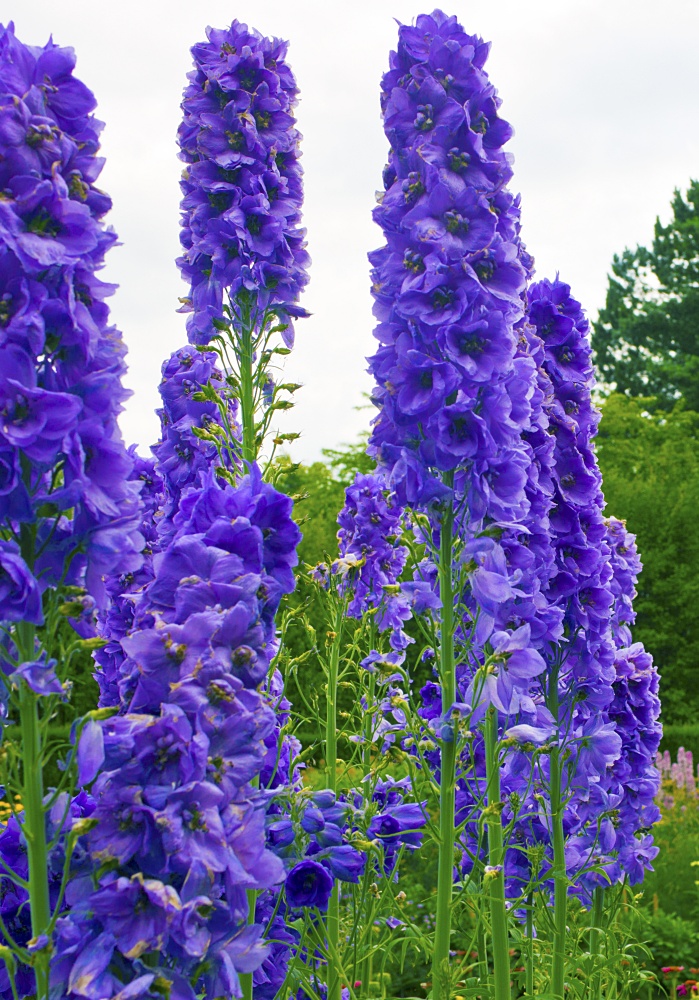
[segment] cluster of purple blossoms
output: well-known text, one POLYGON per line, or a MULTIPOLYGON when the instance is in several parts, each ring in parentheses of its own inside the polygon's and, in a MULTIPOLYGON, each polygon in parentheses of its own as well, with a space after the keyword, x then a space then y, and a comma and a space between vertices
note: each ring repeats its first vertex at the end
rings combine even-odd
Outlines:
MULTIPOLYGON (((182 104, 184 119, 179 131, 180 156, 187 163, 182 180, 183 199, 181 272, 192 288, 183 308, 189 313, 188 333, 191 343, 206 344, 226 325, 224 295, 227 291, 232 312, 251 310, 252 328, 261 329, 272 315, 284 321, 307 314, 295 304, 307 280, 308 256, 305 249, 305 231, 299 226, 302 196, 299 138, 292 112, 297 98, 297 85, 285 58, 288 43, 264 37, 235 20, 227 30, 207 30, 208 41, 193 47, 195 63, 182 104)), ((292 334, 290 326, 284 335, 290 347, 292 334)))
MULTIPOLYGON (((42 48, 22 45, 11 24, 0 28, 0 415, 0 611, 7 660, 16 668, 4 681, 23 693, 64 698, 68 687, 56 675, 64 665, 51 658, 59 640, 54 635, 56 616, 67 614, 79 636, 92 634, 94 605, 106 603, 105 580, 111 573, 140 573, 144 538, 140 531, 139 484, 133 475, 134 457, 124 447, 116 421, 127 394, 122 385, 125 349, 119 333, 110 324, 106 300, 114 289, 96 276, 117 236, 102 221, 112 202, 96 185, 104 161, 98 154, 102 124, 94 117, 95 97, 73 74, 75 54, 50 42, 42 48), (16 623, 40 627, 46 619, 49 626, 23 647, 16 623)), ((14 984, 7 980, 5 964, 0 975, 0 994, 7 998, 34 994, 37 985, 27 963, 51 944, 29 921, 36 900, 29 900, 21 881, 38 856, 26 850, 41 841, 40 828, 50 846, 47 863, 31 874, 35 885, 47 877, 50 906, 63 900, 64 859, 71 850, 73 872, 91 867, 83 844, 66 844, 72 825, 88 816, 93 806, 84 792, 72 800, 64 792, 37 809, 28 807, 12 816, 2 833, 2 916, 11 936, 5 940, 21 961, 14 984)), ((96 724, 88 722, 78 774, 79 785, 95 775, 83 758, 96 724)), ((44 794, 35 774, 28 768, 23 789, 44 794)))
POLYGON ((49 43, 42 48, 25 46, 16 38, 12 24, 0 28, 0 414, 0 519, 5 527, 0 545, 0 620, 42 623, 40 592, 61 582, 86 586, 97 600, 103 597, 102 577, 116 568, 129 572, 139 567, 143 542, 138 530, 138 486, 128 479, 133 462, 123 445, 116 420, 127 394, 122 385, 125 348, 117 331, 110 325, 106 299, 114 289, 96 276, 117 236, 102 221, 112 202, 96 185, 104 160, 98 156, 101 123, 94 118, 95 96, 73 75, 74 51, 49 43), (36 556, 9 539, 21 536, 24 525, 36 536, 36 556))
MULTIPOLYGON (((383 81, 382 105, 386 132, 392 147, 384 177, 386 192, 373 215, 384 231, 388 244, 372 255, 377 340, 382 344, 369 363, 378 385, 373 398, 379 409, 369 446, 400 502, 435 511, 452 502, 457 512, 458 558, 468 582, 469 621, 464 620, 459 640, 471 653, 461 684, 465 691, 480 661, 486 641, 508 642, 507 670, 500 671, 500 701, 512 702, 514 689, 520 688, 519 707, 537 712, 525 698, 533 680, 545 667, 534 647, 556 636, 560 624, 554 615, 546 622, 546 602, 540 597, 542 570, 528 549, 532 536, 545 549, 546 523, 534 531, 525 521, 534 508, 529 495, 540 492, 531 445, 522 435, 534 432, 542 391, 537 385, 536 363, 517 336, 524 310, 522 296, 531 261, 519 240, 519 204, 505 187, 511 175, 509 159, 502 147, 512 130, 497 114, 499 100, 483 68, 489 47, 479 39, 465 34, 455 19, 436 12, 399 29, 399 45, 383 81), (502 634, 515 620, 522 628, 511 644, 502 634)), ((480 707, 496 697, 490 685, 480 707)))
MULTIPOLYGON (((659 740, 657 682, 650 658, 638 643, 631 650, 632 667, 626 664, 636 575, 640 568, 633 540, 616 521, 604 521, 601 479, 593 447, 599 416, 590 399, 594 382, 587 322, 568 285, 558 280, 531 285, 528 295, 528 320, 545 346, 543 368, 552 386, 544 408, 553 441, 552 500, 549 519, 554 564, 545 594, 550 604, 563 614, 563 638, 545 650, 548 684, 556 683, 568 800, 563 818, 568 873, 586 897, 601 878, 586 871, 592 863, 602 864, 613 883, 630 870, 637 881, 654 856, 650 837, 635 835, 658 819, 652 801, 658 786, 652 763, 659 740), (632 772, 639 777, 634 790, 626 784, 632 772), (636 698, 631 697, 627 677, 639 690, 636 698)), ((536 842, 550 848, 550 820, 538 781, 531 782, 531 759, 518 752, 507 766, 503 784, 506 794, 515 799, 522 818, 515 826, 515 849, 508 854, 509 889, 513 895, 530 876, 529 850, 536 842)), ((517 726, 507 732, 521 741, 543 742, 551 733, 517 726)), ((539 763, 540 773, 549 775, 546 757, 539 763)), ((551 862, 541 859, 543 876, 551 862)))
MULTIPOLYGON (((423 717, 437 739, 453 738, 454 710, 476 723, 491 703, 506 720, 551 733, 552 718, 541 695, 540 679, 547 666, 541 651, 562 636, 562 615, 543 595, 551 570, 550 526, 552 446, 543 409, 549 388, 540 340, 524 325, 523 293, 532 263, 519 238, 519 203, 505 187, 511 176, 510 159, 502 148, 512 131, 498 115, 499 100, 483 68, 489 46, 464 32, 456 20, 437 11, 399 29, 399 44, 383 82, 382 108, 391 151, 384 177, 386 191, 374 214, 388 244, 371 256, 379 349, 369 363, 378 385, 373 398, 379 409, 369 447, 402 503, 428 511, 436 530, 424 539, 432 552, 446 505, 455 508, 456 572, 468 584, 457 597, 460 619, 455 639, 457 650, 457 706, 442 705, 439 687, 431 682, 423 690, 423 717)), ((459 781, 456 812, 463 820, 480 794, 476 782, 459 781)), ((425 756, 439 770, 439 750, 425 756)), ((462 769, 472 771, 474 760, 468 759, 462 769)), ((435 581, 435 567, 425 578, 435 581)))
MULTIPOLYGON (((66 793, 60 794, 47 814, 46 823, 49 842, 56 844, 49 853, 47 869, 50 902, 52 909, 59 905, 63 885, 67 839, 72 827, 82 821, 88 821, 93 808, 91 797, 83 790, 71 801, 66 793)), ((0 918, 13 940, 31 956, 32 952, 46 944, 42 941, 33 942, 28 890, 4 877, 0 897, 0 918)), ((0 831, 0 854, 4 870, 10 869, 26 881, 28 876, 28 863, 21 812, 10 816, 0 831)), ((35 996, 36 987, 34 971, 27 965, 19 963, 12 981, 7 966, 4 962, 0 965, 0 996, 5 1000, 35 996)), ((75 875, 89 876, 93 866, 83 842, 79 841, 72 850, 71 869, 75 875)))
POLYGON ((173 353, 163 365, 160 391, 164 406, 158 412, 161 422, 161 440, 153 449, 160 473, 166 479, 169 503, 165 519, 170 520, 178 508, 180 497, 187 488, 198 484, 201 473, 215 466, 234 470, 238 467, 237 455, 239 451, 238 402, 227 385, 224 373, 219 369, 219 357, 213 352, 204 353, 188 346, 173 353))
POLYGON ((389 482, 401 502, 422 503, 445 492, 442 473, 456 472, 456 490, 466 496, 476 519, 491 505, 508 512, 520 501, 527 472, 518 453, 519 427, 508 382, 515 349, 514 325, 522 316, 521 294, 526 274, 515 238, 518 229, 519 207, 505 186, 512 172, 502 146, 512 131, 497 113, 499 101, 482 68, 489 49, 480 39, 466 35, 455 20, 437 12, 399 30, 399 46, 382 81, 382 109, 391 151, 384 175, 385 192, 373 215, 385 234, 387 245, 370 255, 379 349, 369 363, 378 385, 373 398, 380 408, 370 442, 370 451, 390 474, 389 482))
MULTIPOLYGON (((505 189, 512 172, 502 147, 511 130, 497 115, 499 101, 483 69, 488 47, 439 11, 399 30, 399 45, 383 82, 382 109, 391 151, 384 177, 386 191, 373 215, 384 231, 387 245, 371 256, 379 351, 370 359, 378 408, 369 449, 401 503, 426 511, 437 526, 448 504, 454 508, 456 566, 469 585, 458 596, 459 624, 455 635, 459 705, 442 707, 439 687, 430 683, 423 691, 423 717, 440 740, 463 718, 468 725, 478 722, 488 704, 494 705, 511 740, 533 746, 546 742, 560 725, 571 757, 563 775, 573 795, 564 820, 571 874, 604 855, 613 879, 619 871, 619 848, 630 828, 614 832, 620 805, 607 780, 627 738, 611 708, 621 681, 615 665, 614 616, 623 632, 630 615, 629 569, 615 565, 602 512, 601 480, 591 442, 599 420, 590 398, 593 379, 586 320, 563 282, 541 282, 524 293, 532 262, 519 240, 519 204, 505 189), (615 594, 612 574, 622 574, 615 594)), ((530 878, 529 845, 550 842, 550 823, 532 776, 531 754, 513 749, 503 770, 504 822, 520 814, 506 868, 511 896, 530 878)), ((472 779, 484 769, 479 736, 472 741, 457 792, 457 815, 465 821, 483 793, 472 779)), ((650 715, 657 714, 651 680, 639 700, 650 715)), ((537 773, 549 773, 546 754, 537 773)), ((641 855, 649 847, 632 839, 641 855)), ((437 750, 427 758, 438 769, 437 750)), ((650 774, 642 795, 654 784, 650 774)))
POLYGON ((607 522, 607 540, 611 549, 613 606, 612 629, 616 645, 614 695, 608 714, 622 740, 620 756, 613 763, 608 775, 608 794, 618 796, 618 804, 612 817, 620 870, 628 874, 631 885, 641 882, 658 852, 649 830, 661 817, 656 801, 660 786, 660 775, 655 763, 662 732, 659 721, 660 703, 658 696, 659 677, 651 656, 640 642, 633 643, 630 628, 635 620, 633 604, 637 579, 642 567, 637 553, 635 536, 628 532, 623 521, 611 517, 607 522))
MULTIPOLYGON (((67 984, 68 996, 98 998, 117 996, 124 988, 149 997, 155 982, 169 982, 173 998, 239 992, 239 974, 256 971, 270 954, 261 923, 247 923, 247 889, 264 890, 285 880, 283 863, 266 846, 266 817, 269 795, 264 786, 255 787, 269 754, 268 741, 276 726, 272 694, 263 688, 278 643, 273 622, 282 595, 291 591, 299 532, 291 517, 291 501, 264 482, 255 466, 233 485, 196 451, 200 439, 193 434, 190 441, 198 469, 188 451, 177 465, 171 450, 165 463, 140 463, 156 521, 146 579, 114 581, 124 588, 103 626, 110 643, 101 653, 102 702, 117 705, 120 713, 103 724, 102 770, 93 787, 95 827, 88 836, 90 854, 106 871, 95 894, 70 883, 75 901, 69 915, 59 921, 55 980, 67 984)), ((212 377, 210 358, 185 349, 164 365, 163 440, 154 451, 165 452, 172 425, 204 426, 209 401, 193 398, 212 377)))

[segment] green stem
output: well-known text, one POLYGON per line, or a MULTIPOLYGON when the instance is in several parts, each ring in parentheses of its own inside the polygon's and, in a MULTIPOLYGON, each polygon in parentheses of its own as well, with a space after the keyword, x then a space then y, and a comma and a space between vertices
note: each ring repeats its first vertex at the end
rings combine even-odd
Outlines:
MULTIPOLYGON (((329 660, 326 705, 326 729, 325 740, 326 770, 326 788, 337 794, 337 697, 339 674, 339 665, 344 609, 341 602, 338 607, 329 660)), ((328 906, 326 927, 328 942, 328 1000, 341 1000, 341 984, 339 970, 333 956, 338 956, 339 934, 339 893, 337 881, 335 881, 328 906)))
POLYGON ((478 911, 476 914, 477 924, 477 934, 478 970, 477 974, 481 983, 486 984, 488 980, 489 971, 488 966, 488 957, 482 907, 483 907, 483 900, 482 895, 473 898, 477 901, 478 911))
MULTIPOLYGON (((23 786, 22 801, 24 812, 23 832, 27 843, 29 878, 29 890, 32 934, 35 939, 49 932, 51 917, 48 878, 48 858, 43 800, 44 793, 41 757, 41 737, 37 701, 37 697, 23 681, 19 695, 21 740, 23 763, 23 786)), ((47 950, 38 957, 35 967, 37 1000, 46 1000, 48 996, 48 973, 49 951, 47 950)), ((31 634, 31 647, 33 651, 33 628, 24 623, 17 628, 31 634)), ((22 657, 26 659, 28 651, 26 644, 22 643, 22 657)))
POLYGON ((533 935, 533 894, 531 891, 527 897, 526 927, 527 947, 527 962, 525 974, 525 994, 528 999, 534 997, 534 958, 533 935))
MULTIPOLYGON (((551 991, 554 996, 563 1000, 564 994, 566 931, 567 911, 567 884, 565 854, 565 842, 563 826, 563 812, 561 758, 560 746, 556 745, 550 755, 550 791, 553 852, 554 904, 554 928, 552 958, 551 991)), ((553 670, 551 680, 549 706, 557 725, 559 711, 557 670, 553 670)))
MULTIPOLYGON (((449 1000, 451 989, 450 953, 455 835, 456 742, 453 738, 441 741, 439 841, 438 873, 434 949, 432 965, 432 1000, 449 1000)), ((456 699, 456 687, 454 653, 454 600, 452 566, 452 552, 454 537, 453 510, 450 506, 444 517, 440 530, 439 580, 441 609, 440 670, 442 709, 443 714, 449 711, 456 699)))
POLYGON ((604 889, 600 885, 594 889, 593 900, 593 905, 591 913, 590 934, 590 956, 593 961, 593 975, 590 996, 590 1000, 601 1000, 601 975, 598 969, 594 969, 596 961, 600 954, 604 896, 604 889))
MULTIPOLYGON (((34 939, 44 934, 50 935, 51 913, 48 878, 48 855, 45 818, 41 731, 39 721, 38 698, 23 681, 19 693, 20 725, 22 756, 22 802, 24 817, 22 827, 27 846, 29 894, 32 934, 34 939)), ((27 662, 35 659, 36 628, 31 623, 19 622, 14 635, 20 661, 27 662)), ((36 1000, 48 1000, 50 948, 35 955, 36 1000)), ((22 554, 29 567, 33 569, 35 548, 35 528, 22 524, 20 543, 22 554)), ((25 483, 30 481, 30 469, 24 468, 25 483)))
POLYGON ((493 1000, 510 1000, 511 993, 510 978, 509 944, 504 885, 504 858, 503 835, 500 807, 501 794, 499 757, 497 748, 498 736, 498 716, 494 706, 490 705, 487 711, 485 728, 488 823, 488 845, 489 867, 500 870, 489 872, 490 903, 492 936, 494 985, 493 1000))
POLYGON ((253 386, 253 362, 252 333, 249 323, 244 321, 240 337, 240 355, 239 359, 241 395, 240 404, 240 416, 242 427, 242 449, 243 461, 252 462, 257 459, 253 386))
MULTIPOLYGON (((240 373, 240 417, 242 428, 242 456, 244 461, 252 463, 257 459, 253 386, 253 365, 252 332, 245 313, 240 337, 239 369, 240 373)), ((253 889, 247 889, 248 911, 246 924, 251 925, 255 923, 257 891, 253 889)), ((249 973, 239 975, 244 1000, 252 1000, 253 992, 253 975, 249 973)), ((254 788, 259 782, 259 778, 251 782, 254 788)))
MULTIPOLYGON (((371 773, 372 761, 372 741, 374 718, 374 703, 376 695, 376 676, 371 672, 368 676, 367 703, 367 711, 364 719, 363 732, 364 740, 362 757, 364 777, 371 773)), ((370 986, 373 962, 373 955, 371 951, 371 936, 367 941, 367 950, 359 968, 358 978, 361 983, 361 996, 368 997, 372 994, 370 986)), ((372 801, 373 783, 366 781, 362 783, 365 808, 372 801)), ((373 923, 373 900, 369 905, 369 912, 367 916, 367 923, 370 930, 373 923)), ((369 648, 373 650, 375 638, 373 627, 369 635, 369 648)), ((365 877, 368 883, 369 879, 368 872, 365 877)))

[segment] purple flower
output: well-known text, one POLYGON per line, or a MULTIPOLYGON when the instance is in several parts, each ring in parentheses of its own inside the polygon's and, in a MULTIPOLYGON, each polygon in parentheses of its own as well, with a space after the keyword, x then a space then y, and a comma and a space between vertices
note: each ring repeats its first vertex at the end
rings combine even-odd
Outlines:
POLYGON ((8 679, 13 685, 18 686, 20 681, 24 681, 32 692, 40 696, 57 695, 65 698, 65 690, 55 672, 57 661, 43 658, 41 660, 23 663, 8 675, 8 679))
POLYGON ((38 582, 29 569, 21 554, 18 546, 12 541, 0 540, 0 620, 8 622, 26 621, 38 625, 43 623, 42 601, 38 582))
POLYGON ((293 867, 287 875, 285 886, 287 903, 293 909, 312 907, 322 910, 326 910, 333 887, 333 877, 323 865, 311 860, 304 860, 293 867))
POLYGON ((170 925, 179 913, 182 905, 174 888, 152 879, 145 879, 138 873, 129 879, 122 877, 111 883, 91 897, 91 908, 102 921, 107 931, 112 934, 116 945, 125 957, 131 959, 139 958, 144 952, 162 950, 166 943, 170 925))

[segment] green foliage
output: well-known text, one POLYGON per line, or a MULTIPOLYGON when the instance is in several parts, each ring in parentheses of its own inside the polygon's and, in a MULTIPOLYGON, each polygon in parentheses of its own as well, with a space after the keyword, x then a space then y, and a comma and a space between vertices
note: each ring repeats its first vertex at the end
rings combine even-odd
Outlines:
POLYGON ((699 182, 692 180, 685 197, 676 189, 672 203, 673 218, 666 227, 656 220, 651 248, 639 247, 614 256, 605 304, 594 327, 593 342, 596 363, 607 387, 634 396, 654 396, 661 407, 671 408, 677 399, 683 399, 688 407, 699 411, 699 182))
POLYGON ((673 913, 668 913, 660 907, 637 914, 631 925, 631 930, 645 945, 653 958, 645 962, 647 970, 655 975, 660 983, 668 981, 661 971, 662 967, 675 966, 684 966, 685 970, 680 979, 689 974, 699 959, 699 928, 696 923, 685 919, 673 913))
POLYGON ((284 456, 277 462, 274 474, 274 481, 277 488, 295 500, 294 517, 301 528, 303 537, 298 549, 300 563, 313 566, 319 562, 337 557, 337 515, 344 502, 344 484, 334 477, 331 468, 323 462, 316 462, 308 466, 293 462, 284 456))
MULTIPOLYGON (((699 925, 699 889, 696 883, 699 878, 699 870, 694 863, 699 862, 699 810, 697 797, 671 785, 666 788, 664 782, 664 792, 669 798, 661 804, 662 820, 653 827, 654 842, 660 851, 653 863, 654 871, 646 876, 643 886, 645 898, 653 907, 699 925)), ((693 964, 699 963, 699 949, 695 952, 693 964)), ((674 960, 662 964, 683 964, 674 960)))
POLYGON ((694 723, 673 725, 665 723, 663 727, 663 735, 660 748, 661 753, 667 750, 674 761, 677 757, 677 753, 680 747, 692 752, 694 759, 699 761, 699 724, 694 723))
POLYGON ((649 412, 653 401, 630 399, 616 393, 605 400, 597 447, 607 503, 606 512, 626 520, 630 530, 636 534, 644 569, 639 581, 635 605, 638 615, 634 636, 652 652, 660 670, 663 720, 675 724, 694 722, 699 710, 699 690, 695 681, 699 661, 699 623, 695 611, 699 601, 699 518, 699 414, 679 406, 669 412, 649 412))

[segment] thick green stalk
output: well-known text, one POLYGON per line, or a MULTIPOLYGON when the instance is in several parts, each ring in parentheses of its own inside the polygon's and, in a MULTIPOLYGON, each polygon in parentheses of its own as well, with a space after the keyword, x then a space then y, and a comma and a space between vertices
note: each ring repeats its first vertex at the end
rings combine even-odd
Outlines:
MULTIPOLYGON (((340 603, 336 619, 329 660, 327 685, 325 750, 326 762, 326 787, 337 794, 337 698, 339 674, 339 665, 344 608, 340 603)), ((341 1000, 341 985, 339 971, 332 956, 338 955, 339 937, 339 897, 338 884, 335 880, 328 907, 326 925, 328 944, 328 1000, 341 1000)))
MULTIPOLYGON (((434 949, 432 967, 432 1000, 449 1000, 451 982, 450 959, 455 833, 455 804, 456 742, 453 738, 441 741, 439 843, 438 874, 434 949)), ((454 597, 452 568, 454 532, 452 507, 444 515, 440 533, 439 578, 441 609, 440 672, 442 711, 447 712, 456 700, 456 688, 454 650, 454 597)))
MULTIPOLYGON (((594 889, 590 928, 590 955, 594 962, 598 957, 600 953, 602 920, 603 916, 604 890, 600 885, 594 889)), ((590 1000, 601 1000, 601 976, 599 971, 595 971, 592 978, 590 1000)))
MULTIPOLYGON (((255 438, 255 421, 253 387, 253 368, 252 335, 249 324, 244 321, 240 337, 240 353, 239 357, 240 375, 240 417, 242 428, 242 457, 245 462, 253 462, 257 457, 255 438)), ((252 1000, 253 990, 253 977, 251 973, 246 973, 239 976, 244 1000, 252 1000)), ((247 924, 253 925, 255 921, 257 891, 253 889, 247 890, 248 910, 247 924)), ((258 783, 255 779, 253 786, 258 783)))
MULTIPOLYGON (((560 747, 556 745, 550 755, 550 789, 554 890, 554 929, 552 958, 551 991, 554 996, 563 1000, 564 994, 567 907, 567 884, 565 854, 565 842, 563 826, 563 811, 561 757, 560 747)), ((557 669, 552 674, 549 695, 549 707, 557 724, 559 711, 557 669)))
POLYGON ((241 395, 240 402, 240 417, 242 425, 242 450, 243 460, 247 462, 254 462, 257 457, 255 426, 253 375, 253 363, 252 332, 248 323, 244 322, 240 337, 240 354, 239 358, 241 395))
MULTIPOLYGON (((368 676, 367 707, 363 723, 363 734, 364 740, 362 756, 364 777, 370 774, 372 765, 372 740, 374 716, 374 703, 376 695, 376 675, 371 672, 368 676)), ((371 994, 371 981, 373 962, 373 954, 371 950, 372 942, 370 936, 367 942, 367 951, 359 967, 359 979, 361 983, 361 996, 368 998, 371 994)), ((365 807, 372 801, 373 784, 365 781, 362 784, 365 807)), ((375 640, 374 631, 372 627, 369 637, 369 648, 373 650, 375 640)), ((366 919, 369 926, 373 921, 373 901, 366 919)))
POLYGON ((490 871, 488 875, 489 884, 493 956, 494 989, 493 1000, 510 1000, 511 995, 510 978, 509 944, 504 885, 504 855, 502 823, 500 809, 501 792, 499 756, 497 751, 498 733, 498 717, 494 706, 490 705, 486 714, 485 732, 488 823, 488 850, 490 871))
POLYGON ((533 997, 534 983, 534 959, 533 936, 533 906, 534 904, 533 893, 530 892, 527 897, 526 925, 527 949, 527 961, 525 973, 525 994, 527 998, 533 997))
MULTIPOLYGON (((27 844, 31 924, 33 937, 37 938, 48 931, 51 914, 49 894, 46 829, 45 822, 41 735, 38 710, 38 698, 23 681, 19 692, 21 741, 23 768, 22 804, 24 812, 23 831, 27 844)), ((16 640, 21 659, 26 661, 35 658, 34 646, 35 628, 27 622, 17 625, 16 640)), ((35 968, 37 1000, 46 1000, 48 996, 48 970, 49 954, 47 950, 37 961, 35 968)))

